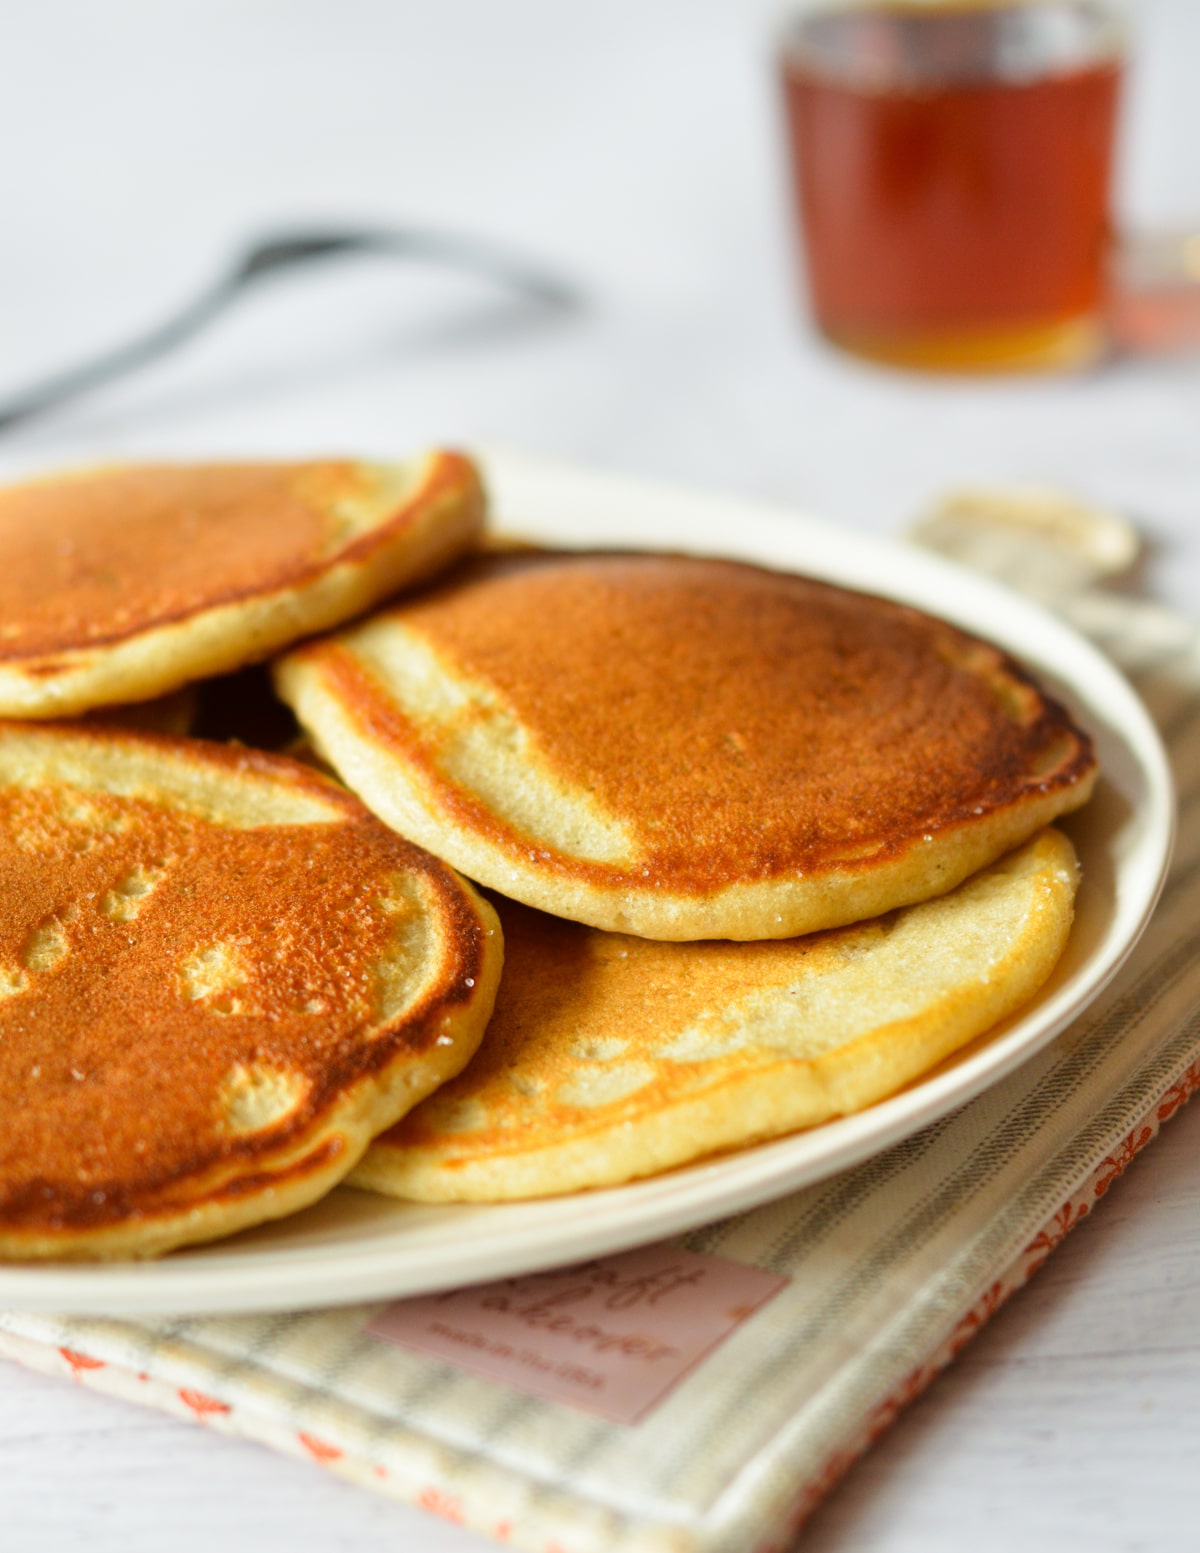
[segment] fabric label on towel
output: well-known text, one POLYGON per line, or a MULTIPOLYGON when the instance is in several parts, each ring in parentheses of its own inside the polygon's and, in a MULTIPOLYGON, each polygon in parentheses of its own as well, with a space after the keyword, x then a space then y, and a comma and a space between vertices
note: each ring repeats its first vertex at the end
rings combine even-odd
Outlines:
POLYGON ((729 1259, 693 1253, 667 1243, 570 1267, 393 1303, 378 1313, 364 1329, 367 1333, 533 1395, 628 1424, 640 1421, 680 1380, 786 1284, 788 1279, 729 1259))

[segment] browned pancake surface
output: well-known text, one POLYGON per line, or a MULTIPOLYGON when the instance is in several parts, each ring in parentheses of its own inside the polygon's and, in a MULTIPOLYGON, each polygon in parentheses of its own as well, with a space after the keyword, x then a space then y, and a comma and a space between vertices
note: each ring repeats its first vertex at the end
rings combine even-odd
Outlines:
POLYGON ((564 921, 497 898, 507 948, 503 982, 485 1040, 465 1070, 375 1140, 351 1178, 353 1184, 425 1201, 504 1200, 602 1186, 664 1170, 706 1154, 828 1121, 892 1095, 1026 1003, 1045 981, 1067 941, 1078 874, 1074 852, 1063 834, 1050 828, 946 895, 853 926, 785 941, 662 943, 564 921))
MULTIPOLYGON (((274 1167, 292 1139, 300 1143, 341 1094, 407 1052, 417 1057, 437 1042, 446 1009, 470 1001, 483 962, 484 932, 449 871, 381 826, 353 800, 288 763, 196 745, 196 761, 237 774, 284 772, 289 786, 343 811, 339 823, 231 826, 138 797, 65 787, 0 787, 0 1092, 5 1100, 0 1136, 0 1230, 92 1229, 262 1187, 252 1163, 266 1150, 274 1167), (404 1020, 364 1042, 363 1035, 381 1017, 376 969, 414 909, 393 881, 422 871, 434 909, 447 916, 457 955, 442 981, 404 1020), (284 1074, 295 1101, 278 1125, 241 1134, 236 1123, 238 1083, 248 1074, 284 1074), (226 1174, 239 1172, 212 1196, 196 1189, 209 1173, 226 1174)), ((313 1172, 340 1145, 336 1134, 295 1166, 313 1172)), ((289 1171, 273 1169, 271 1180, 282 1188, 289 1171)))
MULTIPOLYGON (((553 772, 633 828, 639 842, 636 867, 625 869, 541 850, 539 868, 651 888, 716 889, 728 883, 879 863, 921 836, 971 821, 1052 789, 1070 788, 1095 767, 1089 739, 1005 655, 918 611, 807 579, 725 561, 596 555, 507 557, 475 564, 459 578, 396 612, 405 629, 425 639, 458 676, 496 688, 553 772)), ((434 775, 437 753, 350 653, 333 646, 320 648, 327 675, 359 719, 434 775)), ((468 792, 439 783, 446 809, 501 842, 523 843, 468 792)))
POLYGON ((498 1120, 471 1128, 469 1143, 473 1152, 522 1151, 530 1141, 521 1124, 522 1097, 519 1087, 525 1064, 536 1061, 536 1115, 543 1132, 579 1135, 611 1126, 611 1116, 598 1106, 554 1105, 560 1089, 578 1081, 591 1064, 607 1066, 630 1085, 623 1121, 645 1110, 648 1092, 663 1101, 692 1077, 696 1062, 646 1062, 655 1043, 669 1045, 667 1033, 686 1031, 716 1010, 735 1007, 750 998, 791 987, 806 959, 831 958, 854 928, 800 940, 749 942, 708 941, 682 945, 602 932, 495 897, 504 932, 506 962, 501 992, 484 1042, 466 1070, 442 1090, 437 1103, 417 1108, 375 1142, 378 1149, 426 1146, 438 1138, 441 1113, 461 1098, 487 1094, 498 1120), (507 1106, 494 1102, 503 1093, 507 1106))
POLYGON ((350 460, 286 465, 259 464, 119 467, 0 489, 0 662, 113 642, 188 617, 209 608, 300 584, 336 560, 366 553, 404 528, 413 510, 403 506, 391 522, 348 544, 337 515, 338 503, 363 497, 368 475, 350 460))

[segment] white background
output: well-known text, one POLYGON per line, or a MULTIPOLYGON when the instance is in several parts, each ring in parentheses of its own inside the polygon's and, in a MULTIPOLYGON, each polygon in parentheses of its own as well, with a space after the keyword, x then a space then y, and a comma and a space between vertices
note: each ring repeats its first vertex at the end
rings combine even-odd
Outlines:
MULTIPOLYGON (((792 503, 857 526, 897 531, 946 485, 997 480, 1051 481, 1134 515, 1154 546, 1146 585, 1192 613, 1200 596, 1200 361, 1117 362, 1081 378, 990 381, 917 380, 837 357, 809 334, 796 293, 772 45, 779 8, 756 0, 506 0, 289 0, 109 0, 106 5, 0 2, 0 395, 156 320, 210 278, 249 235, 271 226, 342 221, 406 224, 477 234, 535 257, 576 284, 587 299, 579 314, 549 319, 484 282, 385 260, 350 262, 264 290, 176 358, 52 417, 0 436, 0 473, 110 455, 359 452, 401 455, 427 442, 503 443, 536 453, 792 503)), ((1043 1549, 1131 1550, 1195 1545, 1192 1476, 1200 1442, 1195 1290, 1200 1273, 1199 1113, 1185 1113, 813 1522, 803 1544, 817 1553, 1043 1549)), ((15 1549, 197 1553, 215 1546, 272 1550, 481 1549, 486 1545, 299 1463, 0 1365, 0 1542, 15 1549)), ((1147 0, 1132 8, 1141 46, 1126 106, 1120 209, 1138 227, 1200 224, 1200 6, 1193 0, 1147 0)))

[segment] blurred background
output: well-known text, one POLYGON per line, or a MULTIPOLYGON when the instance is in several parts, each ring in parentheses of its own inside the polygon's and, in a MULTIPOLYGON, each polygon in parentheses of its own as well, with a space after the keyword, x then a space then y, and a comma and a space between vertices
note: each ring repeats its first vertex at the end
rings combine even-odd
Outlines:
MULTIPOLYGON (((347 259, 263 285, 180 352, 60 410, 0 432, 0 476, 97 457, 352 454, 401 457, 429 443, 494 446, 790 504, 859 528, 898 532, 948 486, 1042 481, 1131 515, 1154 544, 1147 580, 1158 594, 1195 614, 1200 583, 1200 356, 1115 357, 1079 374, 960 377, 909 374, 839 353, 813 330, 800 290, 776 42, 787 10, 774 0, 424 0, 0 0, 0 397, 139 332, 203 290, 258 233, 313 224, 397 224, 476 237, 528 258, 578 291, 575 309, 541 307, 486 279, 386 257, 347 259)), ((859 1546, 853 1506, 891 1547, 917 1550, 961 1536, 960 1479, 1006 1537, 1018 1522, 1067 1547, 1085 1522, 1095 1548, 1181 1526, 1194 1438, 1185 1431, 1191 1370, 1182 1360, 1187 1261, 1155 1260, 1163 1236, 1187 1241, 1188 1122, 1182 1120, 1094 1227, 1079 1232, 1028 1298, 853 1480, 807 1546, 859 1546), (1120 1261, 1148 1268, 1147 1283, 1107 1312, 1115 1359, 1084 1387, 1083 1291, 1107 1311, 1120 1261), (1142 1339, 1162 1311, 1165 1336, 1142 1339)), ((10 1377, 0 1434, 33 1469, 7 1475, 13 1515, 64 1526, 59 1545, 158 1549, 166 1523, 178 1536, 251 1535, 260 1547, 396 1547, 399 1510, 301 1465, 47 1382, 10 1377)), ((1133 58, 1125 89, 1115 194, 1120 225, 1137 232, 1200 230, 1200 0, 1132 0, 1133 58)), ((425 1525, 420 1547, 466 1547, 466 1533, 425 1525)))
MULTIPOLYGON (((251 237, 274 228, 336 223, 397 224, 475 236, 529 258, 578 289, 582 304, 570 311, 542 308, 485 279, 382 256, 345 260, 264 285, 186 348, 143 372, 0 436, 0 474, 95 456, 355 452, 398 456, 429 442, 493 445, 778 500, 859 526, 897 530, 945 486, 1017 480, 1051 482, 1129 512, 1160 545, 1152 580, 1163 596, 1192 605, 1174 561, 1200 538, 1200 358, 1115 359, 1078 375, 955 378, 904 373, 839 354, 815 334, 800 299, 776 44, 786 9, 764 0, 616 0, 590 7, 545 0, 338 0, 111 0, 103 6, 44 0, 0 9, 0 396, 152 324, 206 285, 251 237)), ((1193 0, 1141 0, 1128 6, 1136 43, 1123 106, 1116 205, 1123 224, 1143 230, 1200 228, 1200 6, 1193 0)))

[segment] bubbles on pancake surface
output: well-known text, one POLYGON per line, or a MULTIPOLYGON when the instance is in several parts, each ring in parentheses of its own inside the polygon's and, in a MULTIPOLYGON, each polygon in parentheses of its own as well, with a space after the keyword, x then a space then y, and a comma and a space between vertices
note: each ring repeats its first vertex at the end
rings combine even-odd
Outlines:
POLYGON ((139 862, 121 880, 114 889, 106 894, 101 903, 101 911, 113 922, 128 922, 136 919, 144 903, 166 876, 166 864, 147 866, 139 862))
POLYGON ((14 968, 10 966, 1 966, 0 971, 0 999, 4 999, 18 994, 26 990, 29 985, 29 978, 23 970, 14 968))
POLYGON ((309 1092, 311 1082, 302 1074, 261 1063, 237 1063, 229 1071, 219 1090, 218 1106, 223 1126, 232 1133, 243 1134, 261 1131, 282 1121, 296 1110, 309 1092))
POLYGON ((185 960, 179 970, 183 997, 190 1002, 208 1001, 216 1012, 236 1012, 238 1005, 232 995, 235 990, 245 985, 248 979, 238 947, 226 942, 218 942, 199 949, 185 960))
POLYGON ((30 934, 22 951, 21 959, 28 970, 36 972, 49 971, 69 953, 69 945, 62 925, 56 918, 51 918, 34 929, 30 934))

